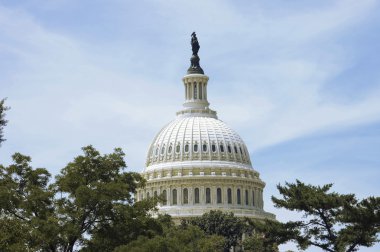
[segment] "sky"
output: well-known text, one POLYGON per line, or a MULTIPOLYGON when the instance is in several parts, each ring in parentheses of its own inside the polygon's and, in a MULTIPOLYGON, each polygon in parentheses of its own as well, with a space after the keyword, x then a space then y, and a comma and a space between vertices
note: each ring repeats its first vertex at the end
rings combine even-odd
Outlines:
MULTIPOLYGON (((7 97, 9 123, 4 132, 7 141, 0 147, 0 164, 11 164, 11 154, 18 152, 31 156, 35 167, 45 167, 54 175, 76 156, 81 154, 81 147, 91 144, 103 153, 109 153, 116 147, 123 148, 130 171, 143 171, 147 150, 154 137, 164 125, 175 118, 175 112, 181 109, 184 98, 182 79, 190 63, 190 34, 196 30, 201 48, 199 52, 201 66, 209 77, 208 92, 210 107, 218 112, 219 118, 236 130, 248 147, 254 167, 266 183, 265 194, 265 209, 275 214, 280 221, 299 218, 298 214, 274 208, 270 198, 272 194, 278 196, 276 184, 299 180, 316 185, 334 183, 333 190, 342 193, 355 193, 359 199, 380 194, 380 31, 380 2, 375 0, 315 1, 215 1, 187 1, 159 0, 148 1, 50 0, 0 1, 0 98, 7 97)), ((377 246, 359 251, 380 251, 380 245, 377 246)), ((294 249, 294 244, 286 244, 280 250, 294 249)), ((311 248, 310 252, 320 250, 311 248)))

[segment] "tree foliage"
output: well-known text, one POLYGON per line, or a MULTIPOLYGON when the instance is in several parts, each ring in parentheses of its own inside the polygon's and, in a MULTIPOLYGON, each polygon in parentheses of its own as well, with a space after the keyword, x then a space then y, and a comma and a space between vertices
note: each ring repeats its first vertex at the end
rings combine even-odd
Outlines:
POLYGON ((326 251, 335 252, 347 252, 358 251, 360 246, 369 247, 373 246, 378 241, 377 236, 380 231, 380 197, 370 197, 361 201, 357 200, 354 194, 340 194, 330 191, 332 184, 320 186, 307 185, 297 180, 296 183, 287 183, 283 186, 279 185, 277 187, 283 198, 271 197, 276 207, 283 208, 294 211, 302 212, 304 215, 304 219, 296 225, 300 233, 295 237, 302 249, 311 245, 318 247, 326 251))
POLYGON ((5 105, 5 99, 1 99, 3 100, 0 100, 0 145, 1 147, 1 143, 5 141, 3 131, 4 127, 6 126, 8 122, 5 118, 5 112, 10 108, 6 106, 5 105))
POLYGON ((91 146, 83 147, 84 154, 77 157, 65 167, 57 177, 55 183, 49 183, 51 176, 46 169, 40 168, 34 169, 30 166, 31 158, 17 153, 13 157, 13 164, 7 167, 0 166, 0 251, 59 251, 70 252, 78 248, 84 250, 111 251, 116 247, 122 244, 126 244, 140 235, 149 235, 162 232, 162 226, 150 215, 157 202, 155 198, 135 203, 133 197, 137 187, 143 186, 145 181, 138 173, 124 172, 126 165, 124 161, 124 154, 119 148, 109 155, 102 155, 91 146))
POLYGON ((238 245, 241 240, 245 227, 245 225, 243 221, 237 217, 235 217, 233 213, 229 212, 223 212, 219 210, 211 210, 210 212, 206 213, 199 217, 192 218, 183 222, 185 224, 189 224, 197 226, 207 234, 210 235, 219 235, 225 238, 224 250, 229 250, 233 246, 238 245))

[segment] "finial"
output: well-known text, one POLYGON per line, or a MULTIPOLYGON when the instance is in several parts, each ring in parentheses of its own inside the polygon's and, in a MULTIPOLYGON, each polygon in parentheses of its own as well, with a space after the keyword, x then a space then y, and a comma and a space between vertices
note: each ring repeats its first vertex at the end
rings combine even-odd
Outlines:
POLYGON ((198 52, 200 48, 200 46, 195 32, 194 31, 191 35, 191 40, 192 52, 193 52, 192 56, 190 60, 191 61, 191 65, 189 69, 187 71, 188 74, 196 74, 196 73, 200 74, 204 74, 204 72, 199 63, 200 59, 198 55, 198 52))

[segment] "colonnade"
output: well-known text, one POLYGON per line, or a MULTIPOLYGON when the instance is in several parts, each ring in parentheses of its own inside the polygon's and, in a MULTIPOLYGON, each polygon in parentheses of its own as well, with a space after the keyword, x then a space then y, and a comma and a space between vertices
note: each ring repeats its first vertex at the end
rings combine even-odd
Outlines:
POLYGON ((150 197, 153 195, 161 195, 167 200, 160 206, 175 206, 179 205, 184 206, 188 205, 193 206, 202 205, 227 206, 242 208, 256 208, 263 209, 263 191, 261 188, 253 187, 241 187, 232 185, 230 186, 206 186, 202 185, 196 186, 176 186, 165 186, 146 188, 139 191, 138 195, 138 200, 141 200, 146 197, 150 197))

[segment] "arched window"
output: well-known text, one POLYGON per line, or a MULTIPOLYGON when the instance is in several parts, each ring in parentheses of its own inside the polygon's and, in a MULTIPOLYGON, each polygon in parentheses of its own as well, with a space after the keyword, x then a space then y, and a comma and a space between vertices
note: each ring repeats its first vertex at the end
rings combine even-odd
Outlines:
POLYGON ((186 143, 185 148, 185 152, 188 152, 189 150, 189 145, 190 144, 186 143))
POLYGON ((216 152, 216 146, 213 142, 212 147, 212 152, 216 152))
POLYGON ((255 206, 255 193, 253 189, 252 194, 252 205, 255 206))
POLYGON ((195 188, 194 193, 194 202, 195 204, 199 204, 200 203, 199 198, 199 188, 195 188))
POLYGON ((147 193, 147 199, 151 198, 150 197, 150 193, 148 191, 147 193))
POLYGON ((193 150, 194 152, 198 152, 198 145, 196 142, 193 147, 193 150))
POLYGON ((205 142, 202 147, 203 152, 207 152, 207 145, 205 142))
POLYGON ((221 188, 217 188, 217 202, 218 204, 222 203, 222 192, 221 188))
POLYGON ((197 85, 198 84, 194 83, 194 99, 197 99, 197 85))
POLYGON ((172 205, 177 205, 177 190, 175 189, 173 189, 172 194, 172 205))
POLYGON ((232 204, 232 192, 231 188, 228 188, 227 191, 227 196, 228 204, 232 204))
POLYGON ((206 204, 210 204, 211 202, 211 192, 210 188, 206 188, 206 204))
POLYGON ((240 189, 237 189, 237 204, 241 204, 241 193, 240 189))
POLYGON ((155 156, 157 156, 159 151, 159 146, 157 146, 155 152, 155 156))
POLYGON ((183 204, 188 204, 188 190, 189 189, 185 188, 183 190, 183 204))
POLYGON ((248 205, 249 205, 248 191, 249 190, 245 190, 245 204, 248 205))
POLYGON ((165 144, 161 149, 161 155, 163 155, 165 151, 165 144))
POLYGON ((224 147, 221 143, 220 147, 220 151, 223 152, 224 152, 224 147))
POLYGON ((176 147, 176 153, 179 153, 180 151, 180 144, 178 143, 176 147))
POLYGON ((168 153, 171 154, 172 150, 172 146, 171 143, 168 149, 168 153))
POLYGON ((166 205, 167 205, 167 191, 165 190, 163 190, 162 195, 163 199, 163 203, 161 204, 166 205))

